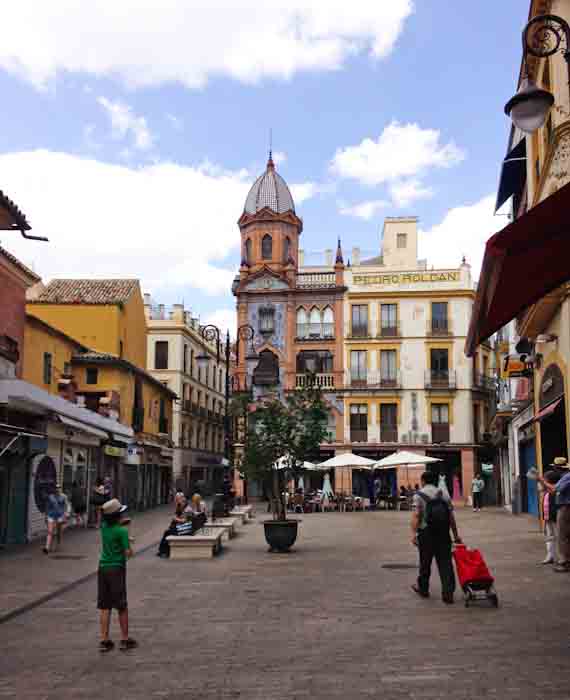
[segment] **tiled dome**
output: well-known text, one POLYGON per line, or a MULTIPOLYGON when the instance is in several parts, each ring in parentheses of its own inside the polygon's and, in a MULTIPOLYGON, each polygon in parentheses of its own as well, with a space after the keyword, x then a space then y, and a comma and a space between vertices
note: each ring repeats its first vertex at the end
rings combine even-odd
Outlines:
POLYGON ((267 206, 274 212, 279 214, 295 210, 293 199, 289 189, 285 181, 280 175, 276 173, 274 164, 270 154, 265 173, 258 177, 249 192, 246 201, 244 209, 246 213, 255 214, 267 206))

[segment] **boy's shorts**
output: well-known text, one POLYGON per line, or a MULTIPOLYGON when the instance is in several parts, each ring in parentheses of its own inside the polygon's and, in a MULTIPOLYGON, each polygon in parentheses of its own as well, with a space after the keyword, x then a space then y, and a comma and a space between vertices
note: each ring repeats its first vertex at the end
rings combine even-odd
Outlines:
POLYGON ((107 568, 99 568, 98 573, 98 600, 97 605, 98 609, 109 610, 114 608, 120 611, 125 610, 127 606, 126 575, 126 567, 109 567, 107 568))

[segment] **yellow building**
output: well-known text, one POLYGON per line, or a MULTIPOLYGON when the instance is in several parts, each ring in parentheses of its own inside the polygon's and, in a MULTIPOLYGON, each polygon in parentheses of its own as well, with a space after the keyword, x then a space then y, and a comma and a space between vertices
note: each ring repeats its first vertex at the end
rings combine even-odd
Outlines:
POLYGON ((29 356, 26 361, 26 375, 29 381, 60 395, 64 387, 72 401, 75 396, 80 405, 132 427, 136 436, 134 443, 112 442, 104 448, 105 462, 102 471, 110 476, 118 486, 117 492, 133 506, 145 508, 167 500, 172 476, 172 448, 171 437, 173 402, 178 396, 166 386, 146 372, 146 325, 143 303, 138 280, 56 280, 35 290, 28 302, 28 320, 26 333, 29 339, 29 356))
POLYGON ((146 325, 143 299, 138 280, 128 279, 104 280, 63 279, 51 281, 47 286, 40 285, 28 296, 30 312, 33 307, 33 314, 91 349, 122 358, 141 368, 146 368, 146 325))

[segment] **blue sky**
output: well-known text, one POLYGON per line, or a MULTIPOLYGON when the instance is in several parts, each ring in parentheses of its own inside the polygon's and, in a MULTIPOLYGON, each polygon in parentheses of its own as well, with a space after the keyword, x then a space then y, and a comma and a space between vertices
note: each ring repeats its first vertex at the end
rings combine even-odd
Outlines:
POLYGON ((465 253, 477 272, 485 239, 507 221, 493 216, 492 203, 509 128, 502 106, 513 93, 521 57, 520 35, 529 7, 515 0, 452 3, 448 0, 335 1, 253 3, 234 0, 229 11, 217 0, 202 6, 193 0, 102 0, 97 4, 59 0, 39 6, 31 0, 21 0, 3 19, 15 31, 0 49, 0 88, 3 99, 0 135, 0 186, 26 213, 36 234, 49 234, 50 244, 31 243, 6 233, 0 242, 47 279, 56 276, 138 276, 157 302, 170 303, 182 300, 204 319, 228 320, 234 304, 228 287, 239 259, 237 222, 249 186, 265 166, 270 126, 279 171, 291 186, 304 224, 302 246, 311 252, 333 247, 339 234, 347 251, 353 246, 376 252, 384 216, 416 215, 420 218, 421 252, 435 265, 457 265, 465 253))

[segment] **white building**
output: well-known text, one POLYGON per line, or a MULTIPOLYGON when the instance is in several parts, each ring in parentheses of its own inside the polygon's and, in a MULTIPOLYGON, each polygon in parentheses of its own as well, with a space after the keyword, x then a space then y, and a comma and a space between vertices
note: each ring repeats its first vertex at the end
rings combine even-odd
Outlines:
POLYGON ((191 315, 182 304, 174 304, 170 310, 163 305, 153 306, 149 295, 145 295, 145 311, 147 322, 147 367, 150 373, 174 391, 180 398, 174 405, 172 438, 175 446, 173 464, 174 484, 186 491, 197 485, 203 493, 209 493, 221 484, 223 477, 224 430, 226 366, 223 349, 218 350, 215 343, 208 342, 201 336, 199 320, 191 315), (201 370, 195 358, 205 353, 211 358, 208 370, 201 370))
MULTIPOLYGON (((449 487, 457 500, 468 499, 473 474, 479 463, 478 446, 489 424, 489 405, 495 391, 491 350, 486 346, 480 347, 474 362, 465 356, 464 349, 475 293, 470 267, 465 261, 456 268, 434 269, 417 257, 418 241, 416 218, 387 218, 384 225, 381 256, 361 261, 358 249, 352 251, 352 267, 345 268, 344 279, 347 290, 344 303, 345 333, 344 446, 372 458, 382 458, 397 449, 413 450, 441 459, 440 471, 446 474, 449 487)), ((418 483, 422 468, 410 469, 387 475, 390 487, 418 483)))

